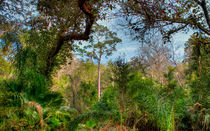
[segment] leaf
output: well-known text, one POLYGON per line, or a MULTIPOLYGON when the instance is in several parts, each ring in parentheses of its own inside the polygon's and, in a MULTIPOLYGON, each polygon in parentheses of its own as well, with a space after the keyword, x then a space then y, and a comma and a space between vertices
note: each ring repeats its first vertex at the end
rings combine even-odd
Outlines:
POLYGON ((86 127, 91 128, 95 127, 96 125, 95 121, 91 120, 90 120, 86 122, 86 127))

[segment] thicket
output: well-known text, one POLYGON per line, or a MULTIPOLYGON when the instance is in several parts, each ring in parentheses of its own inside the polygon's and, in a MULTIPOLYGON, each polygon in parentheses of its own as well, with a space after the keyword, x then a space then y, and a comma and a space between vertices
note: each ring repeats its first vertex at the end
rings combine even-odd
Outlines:
POLYGON ((131 0, 127 1, 115 0, 40 0, 36 1, 28 0, 0 0, 0 130, 6 131, 11 130, 101 130, 101 131, 110 130, 169 131, 173 131, 177 130, 182 131, 206 131, 210 130, 210 111, 209 107, 210 103, 210 58, 209 21, 208 8, 209 2, 205 0, 189 0, 185 1, 179 0, 174 1, 146 0, 131 0), (114 18, 122 21, 121 28, 126 29, 128 35, 129 34, 142 45, 138 56, 134 57, 131 61, 127 61, 123 58, 119 58, 106 64, 101 64, 102 55, 109 57, 117 48, 116 44, 121 42, 116 33, 108 30, 108 28, 97 25, 97 20, 104 20, 111 11, 115 12, 114 18), (176 61, 174 56, 175 52, 166 44, 170 44, 171 36, 175 33, 182 31, 188 32, 189 29, 194 30, 193 34, 185 44, 185 56, 182 61, 176 61), (75 53, 82 53, 91 58, 84 60, 76 59, 75 53), (98 66, 94 63, 93 59, 98 60, 98 66), (94 33, 99 33, 97 37, 94 37, 94 33), (163 38, 159 42, 159 35, 163 38), (153 39, 158 35, 158 40, 153 39), (97 84, 100 91, 97 90, 97 84), (83 42, 87 44, 85 47, 83 42))
POLYGON ((175 73, 177 73, 176 67, 172 66, 168 66, 167 70, 163 74, 166 80, 164 84, 142 73, 141 70, 136 70, 132 67, 133 62, 128 62, 123 58, 119 58, 115 61, 111 62, 107 65, 102 65, 102 96, 100 100, 97 99, 97 65, 88 61, 70 60, 69 64, 62 66, 60 70, 51 77, 46 76, 42 70, 45 59, 40 57, 42 57, 37 44, 34 46, 27 46, 21 49, 15 57, 14 64, 11 65, 9 61, 4 61, 3 65, 9 65, 6 67, 2 66, 1 82, 0 101, 1 109, 0 116, 1 130, 29 130, 33 129, 52 130, 84 130, 82 129, 107 130, 115 129, 124 130, 209 130, 209 106, 208 102, 209 84, 208 72, 202 70, 208 70, 208 65, 202 64, 201 70, 201 63, 208 63, 208 52, 209 48, 204 46, 200 47, 202 60, 196 55, 195 51, 196 45, 196 39, 187 43, 186 51, 192 51, 187 59, 189 67, 186 71, 187 72, 185 86, 179 85, 175 77, 175 73), (5 73, 9 67, 13 70, 10 74, 5 73), (199 65, 199 58, 201 62, 199 65))

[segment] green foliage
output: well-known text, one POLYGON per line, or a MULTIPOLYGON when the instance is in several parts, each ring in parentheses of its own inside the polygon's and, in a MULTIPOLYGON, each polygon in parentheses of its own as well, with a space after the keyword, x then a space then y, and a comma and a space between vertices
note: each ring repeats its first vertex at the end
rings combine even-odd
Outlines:
POLYGON ((22 92, 25 99, 29 100, 30 101, 38 101, 36 102, 41 103, 44 105, 54 105, 52 106, 60 105, 62 102, 62 98, 61 94, 53 92, 50 91, 48 87, 48 82, 46 78, 41 72, 39 69, 38 59, 36 53, 33 51, 28 47, 24 49, 23 49, 17 54, 16 61, 16 68, 17 76, 18 80, 17 81, 19 85, 15 87, 19 87, 17 91, 22 92))
POLYGON ((108 119, 108 121, 111 120, 115 123, 118 123, 120 119, 119 106, 117 98, 117 89, 112 87, 109 87, 105 89, 101 98, 99 102, 94 105, 90 111, 91 112, 86 112, 81 114, 70 122, 68 128, 71 130, 77 130, 75 129, 79 128, 79 123, 85 123, 85 127, 89 128, 96 127, 100 127, 100 122, 101 122, 105 123, 108 119))
POLYGON ((189 68, 187 71, 188 75, 187 76, 187 83, 188 83, 190 87, 192 92, 192 96, 195 103, 198 102, 205 106, 205 107, 209 108, 210 103, 209 103, 210 75, 210 56, 209 54, 210 48, 209 44, 204 44, 209 42, 209 38, 202 34, 194 33, 196 34, 193 34, 186 44, 186 48, 185 48, 187 55, 188 56, 186 60, 189 62, 189 68), (207 101, 206 99, 207 97, 207 101))
POLYGON ((148 119, 155 124, 154 125, 154 126, 158 126, 161 130, 169 130, 172 128, 174 128, 175 120, 180 121, 183 119, 186 108, 189 103, 189 99, 185 92, 183 88, 181 87, 176 86, 173 81, 173 86, 171 86, 171 84, 170 80, 173 80, 171 74, 173 72, 169 67, 168 76, 167 74, 169 82, 168 80, 169 86, 168 84, 167 89, 163 88, 159 88, 154 85, 152 80, 144 77, 140 74, 138 73, 134 74, 134 76, 132 80, 128 83, 128 92, 134 102, 139 103, 139 109, 143 112, 148 112, 148 119), (167 90, 170 89, 170 91, 167 90))
POLYGON ((43 116, 48 126, 47 129, 50 130, 63 129, 67 130, 68 128, 66 127, 66 123, 70 121, 71 121, 71 120, 74 116, 78 114, 78 112, 74 109, 69 107, 63 106, 61 106, 60 109, 50 108, 45 108, 43 116))
POLYGON ((8 77, 12 72, 13 71, 11 67, 11 64, 5 60, 4 56, 1 56, 1 50, 0 52, 0 63, 1 61, 0 66, 0 81, 8 77))
MULTIPOLYGON (((72 57, 71 52, 72 48, 67 44, 66 44, 60 48, 62 48, 60 52, 56 56, 53 60, 55 62, 49 67, 47 67, 48 58, 49 52, 50 54, 51 49, 55 48, 56 45, 54 44, 58 41, 57 38, 57 29, 52 27, 50 30, 42 30, 40 31, 32 30, 24 32, 20 35, 20 39, 22 48, 22 51, 18 53, 20 54, 21 52, 25 54, 29 53, 28 56, 23 56, 22 54, 22 57, 31 57, 32 59, 36 59, 36 68, 41 73, 45 75, 46 75, 46 70, 50 69, 49 70, 50 72, 48 73, 52 73, 58 69, 60 69, 60 65, 62 65, 65 63, 66 63, 67 58, 71 58, 72 57)), ((31 63, 32 65, 35 64, 35 63, 31 63)), ((21 59, 23 58, 18 58, 21 59)))
POLYGON ((121 91, 125 92, 127 83, 128 83, 130 78, 129 74, 131 71, 128 63, 125 62, 125 59, 121 58, 117 58, 119 59, 113 63, 110 63, 111 68, 112 70, 113 76, 114 77, 110 79, 115 82, 120 89, 121 91))
POLYGON ((198 103, 193 104, 195 105, 190 106, 189 110, 188 110, 190 113, 190 120, 192 125, 192 129, 195 130, 203 129, 204 130, 208 130, 210 129, 209 124, 210 124, 210 120, 209 113, 210 113, 209 109, 207 109, 200 104, 198 103))
POLYGON ((81 82, 81 87, 80 87, 81 89, 79 90, 79 94, 82 100, 85 104, 86 106, 91 107, 97 102, 97 87, 95 86, 90 82, 86 83, 87 82, 81 82))
POLYGON ((1 89, 0 94, 0 129, 3 130, 9 129, 10 130, 30 129, 36 129, 40 128, 38 122, 39 124, 39 118, 37 112, 33 109, 35 108, 27 108, 27 107, 23 105, 23 96, 13 88, 17 86, 14 82, 5 81, 5 82, 0 84, 1 85, 0 88, 1 89))
POLYGON ((175 70, 176 69, 170 66, 168 68, 168 72, 164 74, 164 76, 167 80, 168 84, 167 82, 167 86, 168 88, 173 90, 173 88, 174 90, 177 85, 177 82, 174 78, 174 74, 173 74, 175 70))
POLYGON ((97 61, 101 61, 101 56, 105 55, 106 57, 110 56, 113 52, 114 51, 116 51, 116 44, 121 42, 122 40, 119 38, 118 38, 116 33, 111 31, 106 27, 101 25, 96 24, 93 28, 93 32, 94 32, 90 37, 89 45, 84 46, 85 51, 86 55, 97 60, 97 61))
POLYGON ((87 128, 94 128, 96 125, 95 121, 91 120, 90 120, 88 121, 87 121, 85 125, 86 125, 87 128))
MULTIPOLYGON (((95 110, 99 112, 112 112, 116 114, 116 116, 119 112, 119 106, 117 98, 118 94, 117 89, 112 87, 109 87, 105 89, 102 96, 100 101, 95 105, 94 106, 93 110, 95 110)), ((115 119, 114 116, 112 117, 114 118, 113 121, 114 119, 118 120, 119 119, 119 115, 118 117, 117 115, 115 119)))
POLYGON ((120 94, 117 98, 119 99, 120 105, 123 111, 121 119, 127 122, 133 119, 133 126, 138 126, 136 127, 142 130, 149 126, 151 129, 154 128, 164 130, 169 130, 175 128, 175 120, 182 120, 184 112, 188 103, 188 99, 182 87, 178 87, 177 83, 174 79, 174 68, 170 67, 165 75, 165 76, 168 81, 166 87, 157 86, 153 80, 148 78, 137 72, 131 74, 131 70, 128 64, 121 59, 117 60, 112 66, 114 76, 112 79, 116 84, 117 87, 120 94), (129 113, 131 116, 124 115, 129 113), (140 125, 136 125, 141 123, 141 127, 140 125), (144 118, 144 120, 140 119, 144 118), (135 114, 135 116, 132 115, 135 114))
POLYGON ((210 97, 209 99, 210 87, 210 64, 209 66, 210 61, 209 50, 210 52, 209 43, 209 37, 207 37, 203 34, 198 33, 194 33, 188 41, 185 46, 186 46, 185 51, 187 55, 186 61, 189 63, 189 67, 187 71, 185 71, 189 74, 186 76, 186 82, 188 85, 190 89, 192 98, 194 104, 193 104, 189 107, 188 112, 190 118, 191 124, 191 128, 194 130, 198 130, 200 129, 205 130, 209 130, 209 127, 206 125, 209 125, 209 108, 210 102, 209 104, 210 97))
POLYGON ((13 113, 8 113, 7 116, 3 117, 5 118, 0 120, 4 120, 1 123, 0 129, 3 130, 29 130, 33 129, 35 130, 40 129, 40 127, 38 123, 39 123, 39 118, 36 112, 33 108, 29 109, 25 108, 26 109, 20 109, 16 108, 13 110, 10 109, 10 111, 13 113))
POLYGON ((29 108, 25 108, 23 112, 23 113, 25 117, 24 118, 26 122, 27 120, 28 125, 26 126, 32 128, 30 129, 34 129, 39 128, 39 126, 35 126, 39 123, 39 119, 40 121, 38 114, 34 108, 32 107, 27 107, 29 108))

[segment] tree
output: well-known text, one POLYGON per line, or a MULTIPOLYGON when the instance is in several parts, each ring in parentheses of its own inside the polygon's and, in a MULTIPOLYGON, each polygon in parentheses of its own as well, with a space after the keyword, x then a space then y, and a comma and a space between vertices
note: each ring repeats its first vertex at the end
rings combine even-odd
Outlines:
POLYGON ((121 39, 118 38, 116 33, 108 30, 108 28, 101 25, 95 25, 93 30, 94 30, 95 33, 91 35, 90 44, 84 47, 86 50, 87 48, 86 55, 92 58, 97 60, 98 64, 98 100, 100 100, 101 88, 100 82, 101 76, 100 72, 100 68, 102 57, 104 54, 106 58, 107 57, 109 56, 114 52, 112 51, 116 51, 116 44, 121 42, 121 39))
POLYGON ((102 17, 100 13, 101 7, 105 7, 105 8, 109 6, 109 0, 105 1, 99 0, 65 0, 59 1, 55 0, 51 1, 47 0, 39 0, 35 2, 22 0, 18 1, 6 1, 2 0, 0 4, 1 9, 0 10, 1 13, 0 26, 1 35, 5 35, 12 32, 16 33, 23 29, 29 30, 33 29, 37 31, 43 31, 50 30, 52 27, 57 29, 55 37, 56 38, 51 49, 46 56, 47 56, 47 67, 45 71, 45 75, 49 76, 52 68, 56 62, 57 55, 64 45, 68 44, 70 49, 73 50, 75 40, 88 40, 90 35, 92 26, 96 20, 102 17), (31 10, 25 10, 31 7, 32 6, 31 10), (21 17, 17 19, 20 15, 21 17))
POLYGON ((208 35, 210 35, 209 27, 210 28, 209 10, 208 5, 209 7, 209 2, 205 0, 184 0, 186 1, 178 0, 130 0, 128 1, 124 1, 120 3, 122 8, 123 17, 125 18, 126 24, 129 29, 131 29, 131 33, 138 38, 144 39, 151 35, 152 31, 161 33, 163 35, 163 39, 166 41, 170 40, 171 35, 180 31, 189 29, 189 28, 197 30, 204 33, 208 35))
POLYGON ((123 120, 126 118, 123 118, 123 114, 124 114, 127 107, 126 106, 126 102, 128 102, 128 99, 126 97, 127 85, 130 80, 130 72, 131 72, 129 64, 126 62, 124 58, 120 58, 119 56, 118 60, 113 63, 110 63, 111 69, 113 74, 112 78, 111 78, 118 90, 118 96, 120 108, 120 124, 119 128, 122 129, 123 120))
POLYGON ((34 17, 33 16, 36 11, 36 7, 37 2, 32 0, 1 0, 0 3, 0 36, 4 35, 5 34, 13 32, 14 33, 18 33, 18 29, 19 31, 22 27, 22 26, 27 24, 29 20, 30 20, 34 17))
POLYGON ((189 40, 187 41, 185 51, 187 56, 185 60, 188 64, 187 77, 189 81, 188 82, 190 86, 192 91, 192 95, 196 103, 197 101, 208 108, 209 102, 206 101, 206 97, 208 96, 209 92, 209 87, 210 65, 210 55, 209 53, 210 49, 210 45, 204 43, 209 43, 209 38, 204 36, 205 35, 201 34, 197 33, 198 34, 193 34, 189 40))
MULTIPOLYGON (((172 50, 170 49, 170 45, 162 44, 164 43, 156 38, 154 38, 150 40, 150 42, 140 45, 138 49, 138 56, 134 57, 132 61, 130 63, 132 67, 133 68, 135 69, 136 68, 140 70, 146 76, 148 76, 159 81, 162 84, 164 84, 166 80, 165 79, 163 73, 167 68, 168 66, 172 64, 170 61, 172 57, 172 50)), ((134 72, 136 72, 135 70, 134 72)))
POLYGON ((1 60, 0 67, 0 80, 1 78, 0 83, 2 79, 3 81, 4 77, 6 77, 12 72, 11 68, 11 64, 4 59, 1 55, 1 51, 0 54, 0 62, 1 60))
POLYGON ((22 30, 28 27, 29 21, 31 21, 33 18, 34 14, 36 11, 36 6, 37 2, 32 0, 1 0, 0 3, 0 40, 1 48, 0 50, 3 50, 5 58, 12 60, 14 60, 14 57, 20 49, 21 48, 21 44, 19 40, 19 36, 22 32, 22 30))

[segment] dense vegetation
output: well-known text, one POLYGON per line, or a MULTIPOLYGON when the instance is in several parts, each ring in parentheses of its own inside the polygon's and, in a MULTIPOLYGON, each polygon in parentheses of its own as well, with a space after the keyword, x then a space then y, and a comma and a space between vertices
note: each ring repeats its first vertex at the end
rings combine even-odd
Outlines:
POLYGON ((0 0, 0 130, 71 130, 96 130, 105 131, 112 130, 125 131, 129 130, 150 131, 205 131, 210 130, 210 59, 209 2, 205 0, 146 0, 131 0, 127 1, 115 0, 41 0, 34 1, 25 0, 0 0), (116 27, 125 29, 132 39, 139 42, 138 56, 134 57, 129 61, 124 57, 117 58, 104 64, 101 63, 103 56, 110 57, 117 49, 117 45, 123 41, 117 37, 117 32, 113 32, 103 25, 99 25, 100 21, 109 21, 108 17, 123 22, 116 27), (174 33, 189 30, 193 32, 187 42, 183 43, 185 47, 185 56, 181 61, 176 58, 171 37, 174 33))

